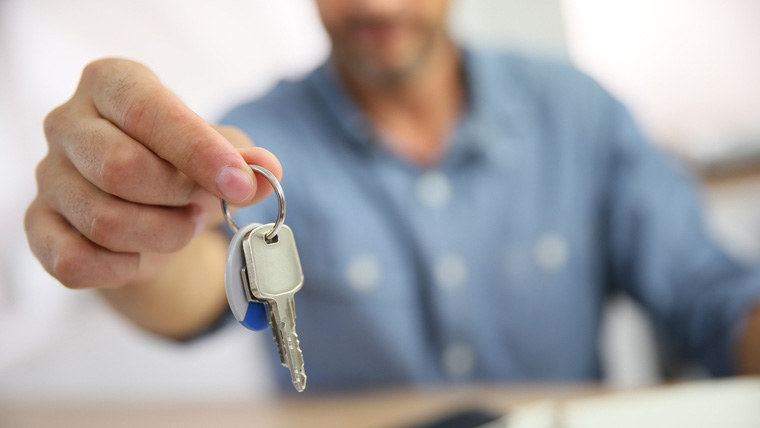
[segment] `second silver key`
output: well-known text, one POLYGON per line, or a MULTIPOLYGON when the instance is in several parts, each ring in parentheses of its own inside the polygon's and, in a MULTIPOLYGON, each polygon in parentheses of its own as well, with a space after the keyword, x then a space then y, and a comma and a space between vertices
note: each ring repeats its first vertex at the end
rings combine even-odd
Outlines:
POLYGON ((249 287, 252 297, 267 304, 269 313, 269 318, 275 341, 278 346, 283 365, 290 369, 293 386, 300 392, 305 389, 306 379, 303 356, 296 330, 295 320, 296 316, 294 295, 303 285, 303 272, 292 232, 288 226, 283 225, 276 236, 271 240, 267 240, 266 236, 272 229, 272 224, 260 226, 251 231, 243 243, 249 287))

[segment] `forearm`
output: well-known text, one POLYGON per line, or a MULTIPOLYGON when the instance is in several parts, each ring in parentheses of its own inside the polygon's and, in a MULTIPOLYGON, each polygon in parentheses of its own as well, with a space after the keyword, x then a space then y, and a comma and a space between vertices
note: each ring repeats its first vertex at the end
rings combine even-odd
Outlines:
POLYGON ((188 338, 202 331, 214 322, 226 305, 226 300, 223 282, 226 245, 224 237, 218 231, 208 230, 196 237, 178 253, 159 257, 171 257, 170 261, 157 272, 148 278, 139 279, 118 289, 102 289, 101 293, 111 306, 137 325, 156 334, 177 339, 188 338))
POLYGON ((760 303, 751 312, 748 318, 740 339, 738 357, 738 366, 740 374, 760 374, 760 303))

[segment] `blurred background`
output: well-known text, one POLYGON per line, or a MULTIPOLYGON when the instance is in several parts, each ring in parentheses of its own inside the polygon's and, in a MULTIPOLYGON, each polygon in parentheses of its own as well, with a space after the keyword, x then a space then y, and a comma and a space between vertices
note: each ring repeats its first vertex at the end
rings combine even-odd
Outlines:
MULTIPOLYGON (((146 64, 195 111, 211 122, 239 102, 263 93, 279 79, 300 77, 325 59, 330 48, 310 0, 214 0, 111 0, 0 0, 0 215, 0 400, 241 400, 273 392, 273 382, 262 368, 263 346, 272 346, 269 333, 255 334, 235 325, 189 345, 173 343, 142 333, 111 312, 92 292, 66 290, 44 272, 28 249, 22 226, 24 210, 35 194, 34 167, 47 151, 41 124, 46 113, 72 95, 84 64, 103 56, 124 56, 146 64)), ((465 44, 528 51, 567 58, 626 103, 654 142, 689 163, 704 177, 706 208, 713 232, 735 255, 752 260, 760 254, 760 186, 754 172, 760 149, 760 2, 751 0, 454 0, 450 23, 456 37, 465 44)), ((656 382, 673 371, 666 370, 646 322, 634 304, 618 298, 611 306, 602 343, 607 384, 638 385, 656 382)))

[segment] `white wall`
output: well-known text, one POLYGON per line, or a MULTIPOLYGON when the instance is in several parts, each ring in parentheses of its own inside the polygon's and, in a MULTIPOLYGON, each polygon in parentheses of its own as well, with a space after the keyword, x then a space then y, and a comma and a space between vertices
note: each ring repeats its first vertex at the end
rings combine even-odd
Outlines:
POLYGON ((679 151, 695 150, 699 146, 726 143, 741 138, 752 137, 760 142, 760 2, 753 0, 563 0, 571 56, 585 70, 597 78, 627 103, 656 140, 679 151))
POLYGON ((480 46, 514 49, 537 52, 548 55, 567 56, 566 34, 559 0, 453 0, 450 13, 450 27, 456 38, 480 46))

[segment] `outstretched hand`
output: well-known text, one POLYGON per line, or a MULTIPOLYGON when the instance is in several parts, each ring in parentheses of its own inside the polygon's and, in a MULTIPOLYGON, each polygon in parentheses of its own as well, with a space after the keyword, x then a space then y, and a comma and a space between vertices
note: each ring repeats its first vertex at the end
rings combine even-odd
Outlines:
POLYGON ((236 205, 248 205, 263 199, 272 190, 263 177, 253 175, 248 163, 260 164, 280 177, 282 173, 279 162, 269 151, 253 147, 252 141, 239 130, 229 127, 213 127, 188 108, 158 80, 155 74, 141 64, 124 59, 102 59, 87 65, 73 98, 48 114, 44 129, 50 150, 37 168, 38 195, 27 211, 25 225, 30 246, 47 271, 68 288, 100 287, 113 288, 156 273, 174 253, 183 248, 201 231, 220 222, 219 197, 236 205))

